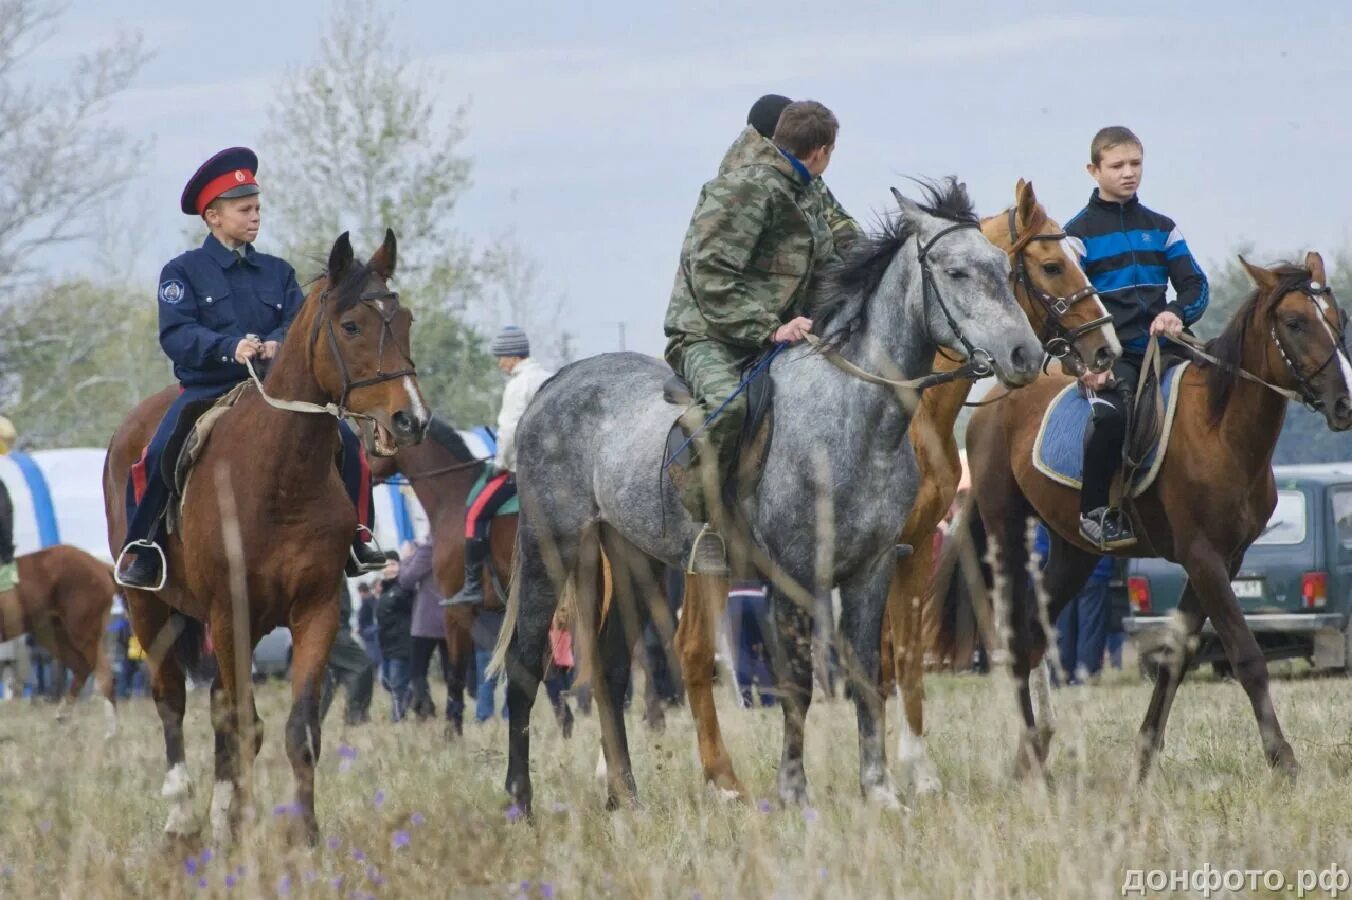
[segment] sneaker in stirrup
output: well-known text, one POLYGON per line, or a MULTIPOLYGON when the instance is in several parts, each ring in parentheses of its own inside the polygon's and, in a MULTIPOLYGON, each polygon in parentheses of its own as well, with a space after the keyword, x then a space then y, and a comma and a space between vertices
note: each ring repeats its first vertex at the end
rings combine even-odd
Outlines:
POLYGON ((1080 523, 1080 532, 1083 537, 1101 551, 1128 547, 1136 544, 1136 538, 1132 530, 1130 523, 1120 509, 1113 507, 1100 507, 1088 513, 1081 514, 1080 523))
POLYGON ((717 530, 709 523, 704 522, 692 545, 686 569, 687 574, 718 576, 727 576, 729 572, 726 556, 726 548, 724 540, 717 530))
POLYGON ((119 586, 152 591, 159 591, 164 587, 166 576, 166 567, 163 551, 155 541, 137 540, 128 543, 123 549, 115 565, 114 572, 114 580, 119 586))

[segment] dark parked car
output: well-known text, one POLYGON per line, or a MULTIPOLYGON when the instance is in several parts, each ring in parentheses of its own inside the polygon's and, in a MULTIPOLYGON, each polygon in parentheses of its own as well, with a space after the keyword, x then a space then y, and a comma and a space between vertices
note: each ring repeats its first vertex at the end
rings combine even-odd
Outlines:
MULTIPOLYGON (((1275 467, 1278 502, 1263 534, 1250 547, 1232 584, 1249 626, 1269 660, 1303 658, 1320 668, 1347 668, 1352 615, 1352 463, 1275 467)), ((1130 560, 1127 569, 1127 587, 1133 612, 1122 623, 1137 645, 1143 671, 1150 676, 1159 663, 1162 631, 1181 596, 1186 577, 1180 566, 1161 560, 1130 560)), ((1205 623, 1194 663, 1211 663, 1219 674, 1228 674, 1228 663, 1210 622, 1205 623)))

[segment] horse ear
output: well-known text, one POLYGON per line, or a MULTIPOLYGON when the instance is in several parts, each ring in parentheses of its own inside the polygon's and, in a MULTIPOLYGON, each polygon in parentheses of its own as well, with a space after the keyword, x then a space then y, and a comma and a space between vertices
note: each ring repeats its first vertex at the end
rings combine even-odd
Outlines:
POLYGON ((1306 254, 1305 261, 1305 268, 1311 272, 1313 281, 1323 285, 1327 284, 1326 271, 1322 256, 1317 252, 1311 251, 1306 254))
POLYGON ((1038 202, 1031 182, 1020 179, 1016 190, 1017 204, 1017 220, 1025 225, 1031 222, 1038 202))
POLYGON ((391 229, 387 228, 382 246, 378 249, 369 262, 370 268, 386 280, 392 278, 395 272, 397 255, 395 234, 391 229))
POLYGON ((344 231, 336 240, 330 252, 327 267, 327 274, 331 285, 339 280, 351 265, 354 259, 349 233, 344 231))
POLYGON ((1257 287, 1264 292, 1268 292, 1276 288, 1279 279, 1275 273, 1263 267, 1252 264, 1245 259, 1243 255, 1239 255, 1240 262, 1257 287))
POLYGON ((923 212, 918 204, 906 197, 895 187, 891 187, 890 190, 899 206, 902 214, 903 218, 909 218, 917 216, 923 212))

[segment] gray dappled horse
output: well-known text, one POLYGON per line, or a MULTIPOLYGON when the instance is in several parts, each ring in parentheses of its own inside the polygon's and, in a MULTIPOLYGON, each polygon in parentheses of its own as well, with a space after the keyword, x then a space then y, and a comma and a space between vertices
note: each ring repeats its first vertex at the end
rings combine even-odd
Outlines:
MULTIPOLYGON (((908 379, 927 374, 938 345, 971 357, 985 355, 1002 383, 1015 388, 1035 379, 1043 350, 1009 288, 1008 258, 981 234, 964 187, 951 179, 927 190, 925 206, 896 194, 901 213, 879 235, 858 239, 812 289, 808 310, 826 352, 801 345, 778 355, 768 372, 774 380, 774 430, 755 495, 740 511, 757 549, 759 566, 772 580, 777 642, 787 665, 779 671, 785 724, 778 790, 785 803, 806 802, 802 731, 812 691, 812 612, 837 586, 841 593, 841 622, 858 720, 861 789, 867 797, 892 806, 897 802, 885 765, 877 686, 881 621, 895 558, 895 545, 917 493, 917 465, 906 431, 911 416, 899 390, 848 373, 842 359, 870 372, 908 379)), ((672 374, 664 362, 631 352, 596 356, 565 367, 542 388, 518 426, 518 476, 523 504, 511 596, 496 660, 510 675, 508 793, 525 812, 531 804, 528 723, 542 673, 550 621, 565 583, 574 578, 583 632, 594 622, 597 546, 603 541, 617 593, 629 581, 661 585, 660 565, 683 566, 697 532, 662 467, 667 431, 684 410, 663 400, 662 383, 672 374)), ((635 795, 621 707, 629 666, 593 670, 612 804, 635 795)))

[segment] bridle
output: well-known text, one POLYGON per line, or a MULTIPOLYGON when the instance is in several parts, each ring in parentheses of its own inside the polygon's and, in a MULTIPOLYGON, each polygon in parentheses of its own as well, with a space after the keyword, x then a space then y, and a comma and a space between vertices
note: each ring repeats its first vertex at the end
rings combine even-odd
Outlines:
POLYGON ((1315 308, 1317 315, 1328 329, 1333 339, 1333 350, 1321 365, 1308 375, 1302 372, 1288 351, 1277 331, 1275 319, 1270 325, 1269 332, 1281 358, 1298 386, 1299 401, 1312 411, 1323 412, 1324 404, 1312 382, 1321 375, 1341 352, 1346 352, 1345 331, 1345 320, 1335 301, 1332 306, 1339 311, 1336 330, 1328 324, 1325 314, 1327 307, 1324 297, 1332 298, 1332 289, 1327 285, 1311 280, 1292 289, 1304 294, 1315 308))
POLYGON ((1017 212, 1015 207, 1010 207, 1007 212, 1011 249, 1007 251, 1012 263, 1012 276, 1017 286, 1021 286, 1028 295, 1040 303, 1046 313, 1039 337, 1048 356, 1060 359, 1074 353, 1083 366, 1086 362, 1073 345, 1084 335, 1103 328, 1112 323, 1112 316, 1107 314, 1077 326, 1069 327, 1062 320, 1076 304, 1097 296, 1096 290, 1091 283, 1067 296, 1058 296, 1048 293, 1033 282, 1027 266, 1025 250, 1034 241, 1062 241, 1068 237, 1064 230, 1053 233, 1037 233, 1031 225, 1028 232, 1020 236, 1017 229, 1017 212))

